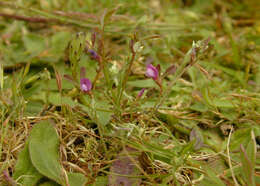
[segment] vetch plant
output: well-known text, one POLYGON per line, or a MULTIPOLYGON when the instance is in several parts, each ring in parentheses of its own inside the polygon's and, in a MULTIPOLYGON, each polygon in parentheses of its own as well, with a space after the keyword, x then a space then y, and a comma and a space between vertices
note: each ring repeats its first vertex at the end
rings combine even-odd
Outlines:
POLYGON ((193 42, 191 49, 188 51, 184 57, 183 61, 179 67, 175 70, 175 67, 173 66, 169 67, 169 72, 174 72, 174 76, 171 82, 168 83, 167 88, 162 97, 159 98, 157 103, 154 105, 154 109, 157 110, 158 110, 168 96, 170 92, 172 87, 183 74, 192 66, 205 56, 209 47, 208 47, 210 40, 210 38, 204 40, 196 42, 193 42))
MULTIPOLYGON (((91 45, 86 41, 84 37, 80 38, 84 41, 78 41, 76 44, 76 48, 84 48, 86 53, 91 59, 96 61, 98 65, 96 69, 97 73, 92 83, 89 77, 86 77, 86 69, 83 67, 80 68, 78 62, 81 56, 75 56, 79 54, 73 50, 71 50, 72 54, 70 52, 71 59, 77 59, 71 67, 71 71, 74 71, 73 76, 69 78, 74 81, 74 84, 79 91, 75 97, 78 101, 78 103, 87 107, 86 113, 89 118, 96 123, 98 132, 103 146, 104 152, 107 152, 106 140, 111 134, 106 131, 112 130, 111 126, 121 127, 126 124, 135 120, 137 116, 143 113, 149 113, 149 116, 157 118, 158 110, 168 96, 174 85, 181 76, 205 54, 209 40, 194 43, 192 47, 186 54, 183 62, 179 66, 171 64, 161 75, 161 69, 160 65, 147 64, 145 68, 145 74, 146 78, 151 78, 160 88, 159 94, 155 93, 158 98, 155 103, 154 108, 143 110, 141 104, 150 99, 141 100, 146 90, 143 86, 139 92, 138 92, 134 100, 127 91, 133 87, 128 87, 128 82, 132 77, 132 68, 141 52, 142 45, 140 40, 135 34, 130 41, 130 54, 125 63, 123 64, 121 69, 113 69, 109 59, 103 46, 104 41, 99 41, 105 38, 103 37, 98 37, 99 47, 95 50, 93 40, 91 45), (100 96, 103 96, 102 102, 106 102, 109 106, 107 108, 111 113, 104 123, 104 115, 101 115, 99 110, 104 108, 98 108, 97 102, 100 96), (167 75, 173 75, 173 76, 166 86, 162 83, 167 75), (115 78, 118 83, 113 83, 115 78), (84 42, 86 46, 81 46, 84 42), (102 87, 102 91, 98 91, 102 87)), ((188 149, 178 152, 177 150, 173 150, 166 156, 171 159, 178 154, 185 162, 188 157, 184 151, 192 151, 193 142, 182 147, 188 149)), ((137 141, 131 142, 130 138, 138 137, 137 133, 131 132, 129 135, 119 134, 116 137, 128 144, 137 145, 137 141)), ((182 162, 178 162, 178 160, 174 160, 174 165, 177 170, 182 164, 182 162)), ((188 135, 189 131, 186 132, 188 135)))
MULTIPOLYGON (((1 25, 0 60, 0 113, 1 117, 0 148, 0 183, 25 186, 44 185, 78 186, 89 185, 211 185, 256 185, 259 179, 257 172, 259 170, 257 146, 260 138, 258 84, 259 71, 257 59, 259 48, 254 40, 258 33, 253 29, 247 30, 251 23, 244 25, 243 17, 231 17, 237 12, 248 7, 247 3, 236 8, 237 3, 218 4, 218 8, 232 7, 225 11, 217 11, 218 26, 206 10, 215 10, 215 5, 208 4, 200 9, 186 11, 180 3, 173 5, 178 15, 168 11, 158 18, 169 6, 163 6, 146 15, 147 10, 155 7, 148 2, 136 3, 120 1, 123 6, 118 15, 114 14, 117 9, 105 9, 101 15, 102 8, 113 7, 118 3, 110 1, 95 8, 95 3, 76 2, 72 12, 63 11, 64 7, 71 8, 71 4, 58 3, 53 6, 47 4, 30 7, 26 5, 0 2, 3 11, 0 15, 5 23, 1 25), (209 40, 195 41, 209 34, 218 48, 210 52, 209 40), (92 11, 90 15, 79 10, 83 6, 92 11), (226 22, 230 26, 232 20, 233 26, 227 29, 226 22), (21 25, 18 21, 29 22, 21 25), (32 11, 34 17, 28 17, 32 11), (202 21, 193 21, 202 17, 202 21), (74 35, 77 30, 83 31, 74 35), (92 33, 85 31, 92 29, 92 33)), ((192 6, 197 7, 198 3, 193 2, 192 6)), ((246 16, 251 20, 255 17, 246 16)))

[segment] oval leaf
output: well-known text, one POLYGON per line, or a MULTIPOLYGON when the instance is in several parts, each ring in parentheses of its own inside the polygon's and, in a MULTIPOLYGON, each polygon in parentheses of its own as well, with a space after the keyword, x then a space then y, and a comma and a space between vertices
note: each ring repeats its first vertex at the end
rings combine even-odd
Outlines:
POLYGON ((58 153, 59 145, 59 139, 57 134, 54 128, 50 123, 46 121, 42 121, 34 126, 31 132, 31 134, 29 144, 29 149, 31 160, 35 168, 42 174, 50 179, 55 181, 60 184, 64 183, 64 181, 62 171, 62 167, 59 160, 59 151, 58 153))
POLYGON ((16 181, 19 177, 18 183, 22 185, 30 186, 34 186, 43 176, 36 170, 32 163, 30 159, 28 143, 26 143, 24 149, 19 153, 18 160, 15 167, 15 171, 13 177, 16 181))
POLYGON ((87 181, 85 176, 83 174, 77 173, 68 173, 69 185, 72 186, 84 186, 86 182, 87 181))

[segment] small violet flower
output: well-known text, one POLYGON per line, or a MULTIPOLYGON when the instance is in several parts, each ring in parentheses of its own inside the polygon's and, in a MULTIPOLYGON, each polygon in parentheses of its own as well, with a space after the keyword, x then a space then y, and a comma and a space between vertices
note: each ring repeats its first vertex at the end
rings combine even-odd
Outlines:
POLYGON ((146 89, 147 88, 142 88, 140 92, 138 93, 137 98, 141 98, 143 94, 146 89))
POLYGON ((100 61, 100 56, 96 53, 98 52, 93 51, 95 50, 89 49, 88 48, 88 53, 89 53, 91 58, 97 61, 100 61))
POLYGON ((86 78, 81 78, 80 81, 80 87, 81 91, 83 91, 85 93, 89 92, 92 88, 92 84, 90 80, 86 78))
POLYGON ((159 73, 156 67, 155 68, 152 64, 148 64, 146 68, 146 76, 151 78, 155 80, 157 80, 159 75, 159 73))

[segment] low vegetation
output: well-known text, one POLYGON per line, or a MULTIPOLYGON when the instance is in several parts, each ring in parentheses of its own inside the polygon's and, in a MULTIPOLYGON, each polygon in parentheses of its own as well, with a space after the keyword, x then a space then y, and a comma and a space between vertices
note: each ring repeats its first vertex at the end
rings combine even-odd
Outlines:
POLYGON ((173 1, 145 0, 119 0, 115 1, 105 0, 96 1, 86 0, 38 0, 15 0, 13 1, 0 1, 0 128, 0 185, 46 186, 51 185, 75 186, 86 185, 98 186, 139 185, 219 185, 245 185, 254 186, 260 184, 260 156, 259 151, 260 131, 260 5, 257 0, 246 1, 180 0, 173 1))

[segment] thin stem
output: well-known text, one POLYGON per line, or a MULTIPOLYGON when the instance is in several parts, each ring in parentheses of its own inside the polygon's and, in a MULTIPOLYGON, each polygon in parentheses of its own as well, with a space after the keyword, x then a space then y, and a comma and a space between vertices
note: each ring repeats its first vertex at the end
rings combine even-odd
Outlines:
POLYGON ((231 136, 233 130, 233 126, 232 126, 230 131, 229 134, 227 144, 227 150, 228 162, 231 172, 232 178, 236 186, 240 186, 239 185, 234 174, 234 172, 232 166, 230 155, 230 149, 229 148, 231 136))
POLYGON ((132 52, 132 56, 130 61, 126 72, 124 76, 123 83, 122 81, 122 86, 118 88, 120 88, 120 90, 117 100, 117 105, 120 105, 120 101, 124 90, 126 86, 127 81, 130 74, 132 65, 134 61, 136 54, 135 52, 132 52))
MULTIPOLYGON (((101 123, 100 123, 96 113, 96 109, 91 106, 84 98, 83 96, 80 96, 80 101, 90 109, 89 116, 97 125, 100 136, 100 139, 104 148, 105 153, 107 152, 106 143, 105 145, 104 136, 104 129, 101 123)), ((92 99, 94 99, 93 97, 92 99)))
POLYGON ((173 79, 168 85, 167 87, 168 87, 162 96, 163 97, 160 97, 158 102, 159 103, 155 104, 154 109, 155 111, 159 109, 159 108, 163 103, 167 97, 168 97, 172 87, 178 80, 187 70, 190 66, 191 65, 186 66, 189 62, 189 60, 188 60, 182 64, 179 68, 179 70, 177 70, 173 79))

